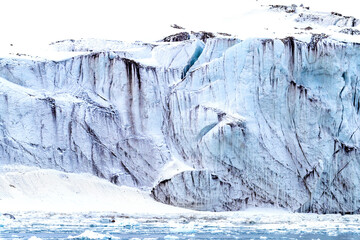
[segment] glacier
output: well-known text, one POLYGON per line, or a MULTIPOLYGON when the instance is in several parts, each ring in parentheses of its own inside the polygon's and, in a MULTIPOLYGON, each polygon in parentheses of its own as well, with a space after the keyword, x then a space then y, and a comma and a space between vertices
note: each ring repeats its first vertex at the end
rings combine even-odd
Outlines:
MULTIPOLYGON (((344 41, 323 33, 311 33, 304 36, 241 39, 230 35, 205 32, 181 32, 154 43, 112 41, 95 39, 65 40, 52 43, 50 47, 62 57, 52 59, 22 55, 0 58, 0 153, 1 165, 21 165, 53 169, 69 173, 89 173, 120 186, 135 187, 150 194, 157 201, 175 206, 204 211, 234 211, 254 207, 278 207, 300 212, 333 213, 351 214, 360 212, 359 188, 360 180, 359 152, 360 142, 359 118, 360 100, 360 43, 344 41)), ((359 20, 334 14, 321 16, 325 19, 307 13, 295 18, 297 22, 309 21, 349 29, 346 33, 354 33, 359 20)), ((12 185, 0 184, 1 193, 12 185)))
POLYGON ((196 169, 206 169, 216 176, 216 180, 222 187, 215 187, 211 174, 203 174, 201 179, 190 177, 191 173, 184 172, 172 179, 161 182, 153 191, 154 197, 162 201, 179 206, 193 206, 189 203, 182 205, 182 201, 194 198, 195 207, 215 197, 224 202, 221 207, 211 204, 206 208, 214 211, 227 210, 238 210, 247 206, 274 205, 294 210, 327 213, 331 212, 356 213, 359 209, 357 184, 359 180, 358 143, 358 109, 359 44, 339 42, 314 35, 308 44, 290 37, 285 39, 252 39, 241 42, 226 50, 222 57, 212 59, 193 68, 185 78, 170 95, 171 119, 182 119, 179 121, 171 120, 172 125, 169 131, 177 143, 177 149, 184 155, 184 160, 194 165, 196 169))

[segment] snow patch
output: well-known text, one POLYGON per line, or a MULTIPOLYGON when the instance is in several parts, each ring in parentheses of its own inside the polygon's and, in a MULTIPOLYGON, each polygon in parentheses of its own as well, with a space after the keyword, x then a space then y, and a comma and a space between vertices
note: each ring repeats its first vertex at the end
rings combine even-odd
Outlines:
POLYGON ((176 158, 173 158, 172 161, 168 162, 164 167, 161 173, 160 174, 160 178, 161 180, 170 178, 181 172, 194 170, 194 168, 187 165, 187 164, 180 160, 176 158))
MULTIPOLYGON (((188 212, 188 210, 173 207, 163 204, 157 202, 150 197, 148 193, 134 188, 122 186, 117 186, 105 180, 86 173, 81 174, 69 173, 48 169, 41 169, 36 167, 32 167, 17 165, 6 165, 0 167, 0 212, 23 211, 40 211, 63 212, 105 211, 116 211, 120 213, 134 214, 138 213, 145 214, 151 214, 164 212, 175 213, 188 212)), ((5 217, 1 217, 2 221, 11 221, 5 217)))

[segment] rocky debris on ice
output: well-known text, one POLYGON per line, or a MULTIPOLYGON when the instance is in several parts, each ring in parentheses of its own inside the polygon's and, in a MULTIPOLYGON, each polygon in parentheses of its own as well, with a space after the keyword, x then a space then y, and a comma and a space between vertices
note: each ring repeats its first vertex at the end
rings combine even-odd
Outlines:
POLYGON ((176 33, 176 34, 165 37, 162 41, 165 42, 176 42, 188 40, 190 39, 190 34, 187 32, 179 32, 181 33, 176 33))
POLYGON ((10 219, 15 220, 16 218, 15 219, 14 215, 8 213, 5 213, 1 215, 4 216, 10 219))
POLYGON ((205 44, 208 39, 216 38, 216 35, 225 36, 232 36, 225 33, 219 33, 215 34, 211 32, 201 31, 198 32, 190 31, 190 33, 188 32, 180 32, 166 37, 161 41, 166 42, 175 42, 184 41, 188 40, 192 38, 196 38, 204 42, 205 44))
POLYGON ((356 29, 352 28, 345 28, 341 30, 340 33, 343 33, 353 35, 360 35, 360 31, 356 29))

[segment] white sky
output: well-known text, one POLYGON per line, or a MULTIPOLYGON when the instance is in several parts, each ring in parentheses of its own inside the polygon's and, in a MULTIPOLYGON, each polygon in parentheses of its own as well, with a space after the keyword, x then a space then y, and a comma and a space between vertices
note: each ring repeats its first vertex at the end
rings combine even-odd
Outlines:
POLYGON ((252 7, 261 4, 280 4, 303 3, 315 10, 340 12, 345 15, 350 15, 360 17, 360 0, 354 0, 295 0, 291 1, 281 0, 206 0, 184 0, 180 1, 156 0, 73 0, 0 0, 0 46, 10 42, 15 44, 22 43, 34 44, 38 42, 47 43, 53 41, 71 38, 86 38, 91 37, 107 39, 131 40, 140 40, 147 41, 159 39, 171 32, 170 24, 176 23, 189 29, 226 32, 238 34, 245 26, 260 25, 266 20, 257 18, 257 22, 244 22, 242 16, 251 14, 252 7))

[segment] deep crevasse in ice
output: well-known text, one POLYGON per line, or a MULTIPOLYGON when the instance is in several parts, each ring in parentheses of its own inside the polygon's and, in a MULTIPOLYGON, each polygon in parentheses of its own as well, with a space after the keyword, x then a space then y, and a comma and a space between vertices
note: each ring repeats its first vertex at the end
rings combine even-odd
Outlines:
POLYGON ((97 52, 83 54, 60 62, 5 59, 0 60, 0 154, 3 163, 17 163, 47 167, 73 172, 90 172, 118 184, 152 189, 152 196, 161 202, 201 210, 236 210, 251 206, 275 205, 293 210, 324 212, 357 212, 360 207, 358 186, 359 182, 358 141, 360 132, 358 128, 360 52, 359 45, 332 40, 315 34, 309 44, 292 38, 278 39, 249 39, 244 41, 230 38, 208 39, 205 44, 196 39, 176 43, 136 44, 119 49, 96 49, 97 52), (183 162, 193 169, 167 176, 167 166, 174 162, 183 162))

